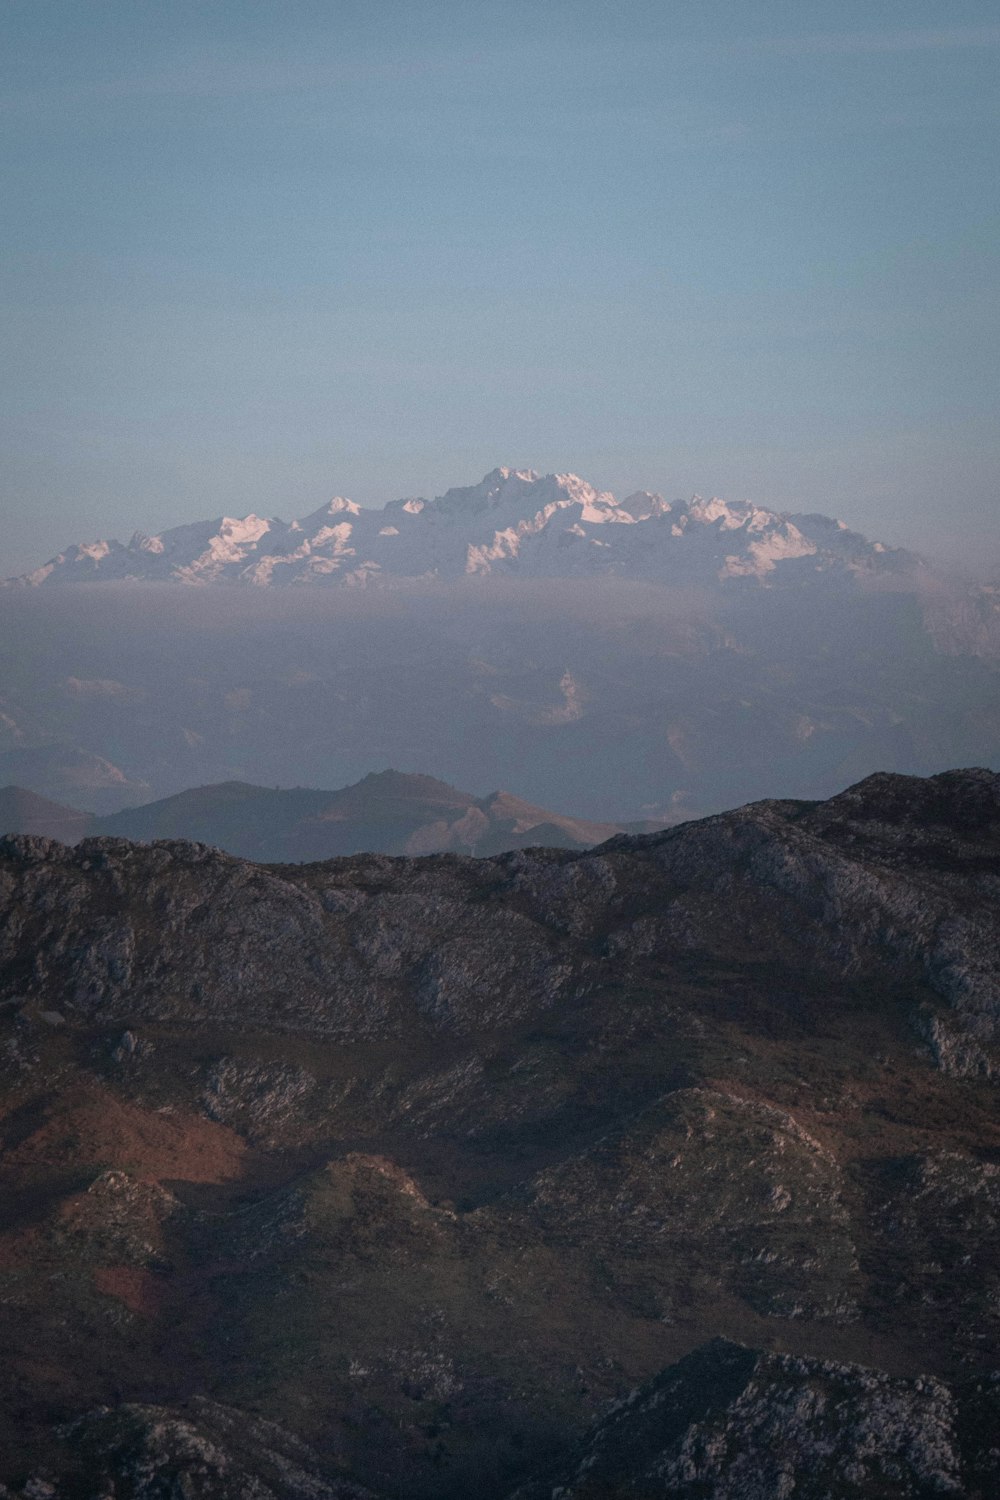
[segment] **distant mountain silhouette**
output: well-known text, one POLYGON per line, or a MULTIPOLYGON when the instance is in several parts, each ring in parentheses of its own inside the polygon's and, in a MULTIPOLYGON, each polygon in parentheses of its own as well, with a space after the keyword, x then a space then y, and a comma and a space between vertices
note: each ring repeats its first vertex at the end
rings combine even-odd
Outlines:
POLYGON ((184 838, 219 847, 237 855, 266 862, 314 861, 363 852, 416 855, 448 851, 484 856, 536 844, 580 850, 635 826, 596 822, 555 814, 501 790, 481 799, 429 776, 388 771, 369 774, 356 784, 334 791, 303 788, 273 789, 235 780, 201 787, 100 818, 56 803, 14 786, 0 791, 0 831, 39 834, 71 844, 86 836, 101 834, 143 841, 184 838))
POLYGON ((150 787, 142 780, 131 776, 108 757, 69 743, 58 742, 16 747, 0 752, 0 783, 13 787, 29 787, 42 798, 58 803, 72 798, 71 807, 78 801, 91 813, 109 813, 145 800, 150 794, 150 787))
POLYGON ((4 831, 54 838, 64 843, 73 844, 94 831, 95 819, 93 815, 56 802, 18 786, 0 787, 0 827, 4 831))

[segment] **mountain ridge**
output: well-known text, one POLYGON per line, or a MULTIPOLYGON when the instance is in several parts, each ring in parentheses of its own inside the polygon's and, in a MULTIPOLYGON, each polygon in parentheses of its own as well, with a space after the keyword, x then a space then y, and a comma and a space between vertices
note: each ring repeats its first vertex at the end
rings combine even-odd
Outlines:
POLYGON ((38 568, 4 582, 4 586, 38 587, 80 581, 166 581, 191 584, 227 582, 260 586, 370 583, 397 578, 453 578, 501 573, 529 577, 626 576, 671 582, 751 580, 769 585, 806 567, 845 576, 896 576, 924 566, 914 554, 870 541, 840 522, 815 513, 773 512, 746 502, 727 502, 717 498, 666 502, 661 495, 639 490, 621 502, 573 473, 546 474, 498 466, 477 485, 453 488, 432 501, 419 497, 391 501, 376 511, 339 496, 299 520, 227 516, 171 528, 152 537, 136 532, 127 544, 112 540, 75 544, 38 568))
POLYGON ((0 832, 43 834, 73 845, 86 837, 111 836, 143 841, 166 838, 188 839, 222 848, 238 856, 275 863, 308 861, 358 853, 413 854, 453 851, 486 856, 534 843, 573 848, 589 847, 627 829, 629 825, 575 818, 547 810, 503 790, 478 798, 431 776, 388 770, 370 773, 354 784, 339 789, 271 788, 236 779, 188 789, 165 798, 102 815, 86 813, 15 786, 0 788, 0 832))

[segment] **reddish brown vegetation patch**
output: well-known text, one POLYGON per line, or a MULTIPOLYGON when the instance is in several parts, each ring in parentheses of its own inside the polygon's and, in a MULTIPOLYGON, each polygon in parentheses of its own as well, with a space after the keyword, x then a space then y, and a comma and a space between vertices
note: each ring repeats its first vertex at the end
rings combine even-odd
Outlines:
POLYGON ((124 1266, 96 1267, 93 1273, 94 1285, 98 1292, 115 1298, 124 1304, 132 1313, 148 1317, 157 1317, 162 1310, 165 1298, 166 1288, 161 1278, 142 1268, 124 1266))
POLYGON ((217 1183, 241 1177, 245 1169, 246 1144, 230 1127, 184 1111, 152 1112, 98 1087, 87 1087, 66 1095, 17 1146, 6 1153, 6 1166, 18 1168, 48 1165, 65 1170, 69 1165, 97 1169, 116 1167, 140 1179, 217 1183))

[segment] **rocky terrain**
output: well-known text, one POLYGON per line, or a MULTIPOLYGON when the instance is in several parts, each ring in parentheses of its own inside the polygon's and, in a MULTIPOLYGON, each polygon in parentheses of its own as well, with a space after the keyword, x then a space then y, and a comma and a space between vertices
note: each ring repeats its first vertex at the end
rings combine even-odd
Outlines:
POLYGON ((715 1497, 732 1500, 751 1495, 826 1500, 833 1495, 923 1496, 989 1495, 995 1488, 998 1462, 995 1379, 965 1381, 952 1390, 934 1378, 895 1378, 854 1365, 757 1351, 717 1338, 616 1403, 561 1470, 518 1490, 516 1500, 582 1497, 715 1497), (983 1426, 984 1404, 993 1415, 983 1426))
POLYGON ((353 786, 334 791, 300 788, 282 790, 235 782, 191 789, 173 797, 100 817, 49 801, 19 787, 0 788, 0 832, 26 832, 74 844, 83 838, 110 835, 139 841, 185 839, 210 844, 247 858, 278 862, 305 862, 361 852, 412 854, 447 852, 487 855, 536 844, 581 849, 603 841, 624 828, 552 813, 501 790, 481 799, 429 777, 387 771, 370 774, 353 786))
POLYGON ((2 1069, 0 1287, 0 1479, 18 1500, 188 1496, 328 1497, 605 1496, 989 1496, 996 1493, 1000 1445, 1000 1124, 995 1103, 1000 1051, 1000 776, 972 770, 927 779, 877 775, 825 803, 773 802, 586 851, 531 849, 490 858, 361 856, 304 866, 255 865, 199 844, 88 838, 74 848, 23 834, 0 840, 0 1065, 2 1069))

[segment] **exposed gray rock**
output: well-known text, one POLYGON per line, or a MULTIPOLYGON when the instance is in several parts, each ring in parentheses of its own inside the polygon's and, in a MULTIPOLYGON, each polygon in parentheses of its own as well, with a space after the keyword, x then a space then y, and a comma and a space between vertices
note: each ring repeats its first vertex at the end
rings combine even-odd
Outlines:
MULTIPOLYGON (((858 1316, 859 1270, 837 1162, 791 1116, 772 1107, 702 1088, 677 1091, 648 1110, 621 1133, 584 1154, 541 1175, 533 1185, 529 1213, 548 1243, 590 1244, 605 1264, 615 1264, 633 1289, 640 1285, 667 1311, 679 1282, 741 1294, 757 1311, 770 1316, 852 1321, 858 1316)), ((517 1209, 503 1210, 517 1223, 517 1209)))
MULTIPOLYGON (((77 1475, 50 1493, 62 1500, 63 1494, 90 1500, 364 1500, 368 1492, 356 1485, 323 1477, 316 1455, 302 1442, 276 1424, 203 1398, 195 1398, 182 1410, 132 1403, 111 1409, 97 1409, 64 1430, 62 1437, 77 1475)), ((31 1480, 23 1491, 26 1500, 34 1494, 30 1488, 31 1480)))
POLYGON ((202 1099, 208 1117, 234 1126, 252 1139, 268 1141, 302 1109, 316 1087, 316 1079, 301 1066, 278 1062, 244 1062, 231 1058, 221 1058, 210 1068, 202 1099))
POLYGON ((957 1397, 941 1382, 930 1378, 898 1379, 859 1366, 762 1353, 720 1339, 694 1352, 616 1405, 562 1471, 517 1491, 517 1500, 655 1500, 845 1500, 849 1497, 878 1497, 882 1500, 930 1500, 935 1497, 971 1495, 963 1480, 963 1465, 980 1463, 978 1444, 962 1453, 957 1397))
POLYGON ((914 1023, 941 1067, 960 1074, 991 1075, 1000 1025, 1000 922, 996 898, 1000 776, 971 770, 931 778, 875 777, 826 804, 763 803, 653 836, 614 839, 594 853, 525 851, 478 862, 452 855, 413 860, 361 857, 310 867, 263 869, 199 845, 170 842, 144 847, 113 839, 88 839, 71 851, 47 840, 16 836, 0 841, 0 995, 22 994, 53 1010, 98 1019, 220 1020, 348 1038, 397 1034, 414 1023, 457 1033, 512 1022, 619 975, 624 967, 689 955, 752 963, 762 955, 841 984, 862 971, 898 988, 907 977, 915 994, 914 1023))

